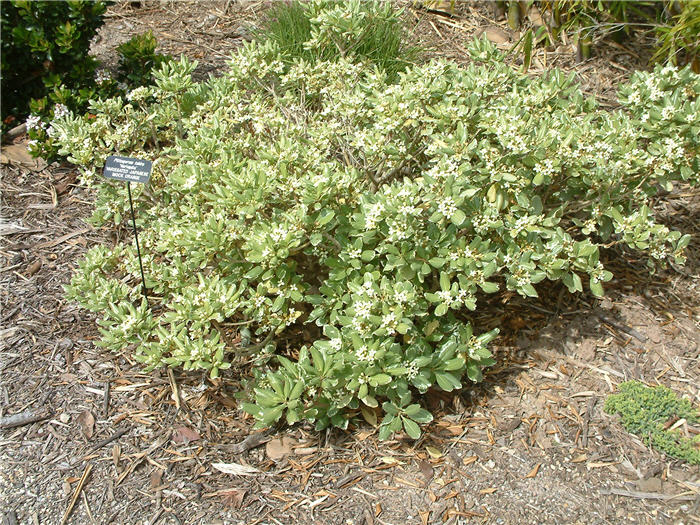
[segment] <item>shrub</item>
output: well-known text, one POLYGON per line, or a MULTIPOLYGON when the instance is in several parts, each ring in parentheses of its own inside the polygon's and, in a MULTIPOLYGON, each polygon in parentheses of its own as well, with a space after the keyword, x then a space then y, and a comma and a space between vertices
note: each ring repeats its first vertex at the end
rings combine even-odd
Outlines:
POLYGON ((90 99, 103 99, 126 94, 126 89, 150 83, 151 69, 160 65, 170 57, 155 53, 156 42, 151 32, 136 36, 118 48, 120 57, 118 78, 114 78, 106 71, 97 69, 100 62, 88 54, 91 40, 103 23, 103 16, 109 2, 75 1, 68 2, 26 1, 13 1, 2 4, 2 33, 7 36, 2 39, 2 107, 3 129, 18 120, 26 117, 29 139, 29 149, 32 154, 50 160, 57 158, 57 150, 47 132, 48 122, 69 112, 84 112, 90 99))
MULTIPOLYGON (((21 1, 3 2, 1 17, 2 39, 2 118, 5 125, 23 118, 29 113, 29 103, 31 99, 43 100, 42 104, 48 108, 49 102, 44 98, 60 86, 68 90, 89 89, 97 64, 96 60, 88 54, 91 39, 102 24, 107 2, 95 1, 50 2, 46 1, 21 1)), ((53 100, 54 104, 66 104, 66 93, 61 93, 62 100, 53 100)), ((90 93, 83 93, 86 100, 90 93)))
POLYGON ((681 264, 689 237, 655 222, 650 199, 679 180, 697 182, 700 78, 687 69, 666 68, 636 75, 620 91, 621 110, 604 111, 558 70, 533 79, 509 68, 492 44, 479 40, 469 44, 475 63, 465 68, 444 60, 410 68, 391 84, 384 71, 368 63, 351 63, 345 58, 312 64, 300 59, 285 67, 286 58, 274 42, 245 44, 233 58, 227 75, 198 84, 190 78, 194 65, 186 60, 164 64, 155 75, 155 86, 132 91, 127 98, 92 103, 92 118, 69 115, 53 122, 53 133, 67 159, 81 166, 83 181, 98 188, 93 222, 122 224, 128 209, 125 186, 98 177, 106 156, 116 152, 154 161, 150 186, 134 188, 147 283, 154 309, 140 298, 138 261, 132 244, 91 248, 66 289, 68 297, 99 314, 103 347, 132 354, 149 369, 165 365, 218 372, 246 359, 255 364, 243 406, 263 427, 283 418, 290 424, 301 419, 343 427, 359 413, 371 422, 381 415, 380 437, 402 429, 414 438, 432 417, 415 397, 431 388, 452 391, 481 378, 482 369, 494 362, 487 347, 497 332, 475 333, 470 320, 480 294, 507 290, 533 298, 541 280, 562 281, 572 293, 584 291, 583 276, 592 294, 599 295, 612 275, 600 262, 599 247, 626 247, 648 255, 650 268, 670 258, 681 264))
POLYGON ((331 0, 315 0, 307 2, 276 3, 267 13, 261 28, 254 32, 259 41, 270 41, 278 46, 281 60, 288 65, 299 59, 312 63, 323 60, 334 61, 341 57, 351 61, 362 61, 375 64, 393 78, 418 56, 418 48, 406 44, 406 38, 401 19, 401 11, 395 11, 389 2, 351 0, 342 2, 331 0))
POLYGON ((52 118, 71 110, 84 113, 91 99, 105 99, 116 96, 124 97, 128 90, 147 85, 152 82, 152 70, 159 67, 172 57, 156 53, 156 41, 151 31, 141 35, 137 35, 118 47, 119 60, 118 73, 116 78, 105 70, 98 71, 85 87, 78 89, 71 89, 58 82, 51 93, 42 99, 30 101, 32 113, 27 120, 30 153, 51 160, 58 157, 58 150, 47 129, 47 122, 52 118), (53 105, 49 105, 48 101, 52 101, 53 105))
POLYGON ((119 71, 118 80, 124 82, 130 87, 144 86, 152 82, 151 74, 154 69, 159 69, 163 62, 172 59, 169 56, 155 53, 157 42, 151 30, 140 35, 136 35, 126 42, 118 46, 117 50, 119 54, 119 71))
POLYGON ((684 419, 691 425, 700 423, 700 412, 693 408, 689 400, 679 398, 669 389, 663 386, 648 387, 637 381, 628 381, 620 385, 618 394, 609 395, 604 408, 606 412, 620 414, 622 424, 627 431, 640 436, 645 443, 656 448, 673 457, 685 460, 693 464, 700 464, 700 435, 692 439, 683 435, 680 429, 669 429, 676 420, 684 419))

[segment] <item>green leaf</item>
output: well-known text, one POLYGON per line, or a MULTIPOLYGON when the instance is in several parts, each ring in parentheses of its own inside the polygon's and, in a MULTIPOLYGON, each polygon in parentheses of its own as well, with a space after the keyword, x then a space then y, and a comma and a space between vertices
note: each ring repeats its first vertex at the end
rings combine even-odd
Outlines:
POLYGON ((319 215, 317 221, 320 226, 322 226, 326 224, 332 220, 336 213, 332 210, 324 209, 319 215))
POLYGON ((467 375, 469 379, 475 382, 481 382, 482 378, 481 366, 473 362, 469 362, 467 366, 467 375))
POLYGON ((435 315, 439 317, 445 315, 449 309, 447 305, 444 303, 440 303, 435 309, 435 315))
POLYGON ((525 35, 523 45, 523 61, 522 72, 527 72, 530 66, 532 56, 533 38, 533 33, 532 29, 528 29, 525 35))
POLYGON ((391 421, 387 421, 387 418, 385 417, 379 429, 378 438, 383 441, 388 439, 392 433, 390 426, 391 421))
POLYGON ((530 297, 538 297, 538 295, 533 285, 528 283, 523 285, 519 288, 524 294, 530 297))
POLYGON ((433 417, 431 413, 426 410, 422 408, 417 404, 412 404, 404 409, 404 414, 411 419, 417 422, 422 423, 428 423, 432 421, 433 417))
POLYGON ((450 392, 456 389, 461 388, 461 384, 458 379, 454 377, 451 373, 447 372, 435 372, 436 380, 441 389, 447 392, 450 392))
POLYGON ((323 238, 322 234, 318 233, 314 233, 310 235, 309 240, 312 246, 317 246, 321 242, 323 238))
POLYGON ((573 281, 573 286, 576 291, 581 292, 583 291, 583 288, 581 279, 579 275, 575 273, 571 274, 573 281))
POLYGON ((434 257, 429 260, 430 265, 437 269, 441 268, 444 264, 445 263, 445 259, 437 257, 434 257))
POLYGON ((458 227, 465 223, 466 217, 466 216, 464 212, 460 210, 456 210, 453 214, 451 218, 451 221, 458 227))
POLYGON ((284 406, 279 406, 273 408, 263 409, 260 419, 261 422, 266 425, 269 425, 278 421, 281 417, 284 411, 284 406))
POLYGON ((602 297, 606 294, 604 294, 604 289, 601 283, 596 281, 592 278, 591 279, 589 285, 592 294, 597 297, 602 297))
POLYGON ((243 276, 247 279, 251 279, 251 280, 255 279, 263 273, 264 269, 263 267, 259 266, 255 266, 243 276))
POLYGON ((369 384, 374 387, 389 384, 392 380, 391 376, 386 374, 381 373, 370 377, 369 380, 369 384))
POLYGON ((445 272, 441 272, 440 277, 440 286, 442 291, 446 291, 450 290, 451 284, 449 275, 445 272))
POLYGON ((459 370, 463 368, 465 364, 465 360, 461 357, 456 357, 444 363, 443 369, 448 371, 459 370))
POLYGON ((478 284, 485 293, 493 293, 498 292, 499 288, 498 284, 492 282, 486 281, 483 282, 478 284))
POLYGON ((402 418, 403 422, 403 427, 405 431, 408 436, 414 439, 418 439, 421 435, 421 431, 419 425, 410 419, 404 417, 402 418))

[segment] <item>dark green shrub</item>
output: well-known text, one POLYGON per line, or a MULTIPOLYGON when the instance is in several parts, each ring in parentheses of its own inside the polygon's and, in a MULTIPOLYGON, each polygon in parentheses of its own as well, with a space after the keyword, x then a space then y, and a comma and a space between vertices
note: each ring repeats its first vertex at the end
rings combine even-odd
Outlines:
POLYGON ((1 15, 2 41, 2 117, 4 125, 16 124, 29 113, 31 99, 39 99, 34 109, 43 113, 52 110, 47 95, 54 94, 51 101, 55 104, 63 104, 70 108, 77 98, 86 100, 92 93, 92 89, 85 87, 93 83, 97 61, 88 54, 91 40, 102 24, 107 2, 75 1, 68 2, 30 1, 15 1, 3 2, 1 15), (72 90, 83 91, 71 94, 72 90))
POLYGON ((157 43, 151 31, 140 35, 136 35, 116 49, 120 55, 119 70, 116 78, 104 70, 97 71, 94 77, 88 78, 85 86, 73 90, 62 85, 59 77, 53 83, 47 85, 53 89, 47 96, 40 99, 34 99, 29 103, 32 114, 27 119, 30 150, 33 154, 51 160, 59 156, 53 141, 49 134, 47 122, 70 110, 81 114, 87 107, 90 100, 105 99, 115 96, 127 96, 127 91, 137 87, 146 86, 152 82, 151 71, 172 58, 155 52, 157 43))
POLYGON ((118 79, 132 87, 143 86, 151 83, 151 72, 154 68, 158 69, 165 60, 171 60, 169 56, 155 53, 157 42, 151 30, 143 34, 135 36, 125 43, 120 45, 117 49, 120 55, 118 79))

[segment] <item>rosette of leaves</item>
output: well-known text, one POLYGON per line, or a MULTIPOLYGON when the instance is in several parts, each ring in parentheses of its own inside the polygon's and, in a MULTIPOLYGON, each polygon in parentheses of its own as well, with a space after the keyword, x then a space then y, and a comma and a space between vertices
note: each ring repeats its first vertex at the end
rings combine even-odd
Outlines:
POLYGON ((130 94, 127 100, 96 102, 90 110, 95 118, 67 116, 53 123, 62 154, 83 167, 83 182, 97 187, 95 224, 121 223, 127 215, 125 186, 97 177, 105 158, 115 151, 153 161, 151 184, 134 189, 147 285, 156 310, 141 309, 138 261, 133 244, 91 249, 67 288, 70 297, 101 314, 105 347, 130 352, 150 369, 165 365, 207 370, 213 377, 232 363, 254 363, 242 406, 262 425, 303 420, 344 427, 355 417, 378 423, 382 439, 401 429, 415 438, 432 416, 421 407, 421 394, 434 387, 448 392, 480 380, 483 368, 494 363, 488 348, 497 331, 477 333, 471 323, 480 295, 507 290, 529 297, 537 295, 537 282, 562 281, 570 291, 603 295, 603 283, 613 277, 600 260, 600 247, 629 249, 648 256, 650 269, 670 259, 680 264, 690 238, 655 221, 650 200, 677 181, 697 182, 700 78, 688 69, 667 68, 635 75, 620 91, 620 110, 603 110, 559 70, 532 78, 511 69, 490 42, 475 39, 469 46, 474 62, 466 68, 445 60, 411 67, 390 83, 385 72, 370 64, 339 59, 311 64, 299 58, 290 65, 275 42, 246 43, 231 60, 228 74, 199 83, 190 78, 195 65, 184 59, 166 64, 155 74, 155 86, 130 94))

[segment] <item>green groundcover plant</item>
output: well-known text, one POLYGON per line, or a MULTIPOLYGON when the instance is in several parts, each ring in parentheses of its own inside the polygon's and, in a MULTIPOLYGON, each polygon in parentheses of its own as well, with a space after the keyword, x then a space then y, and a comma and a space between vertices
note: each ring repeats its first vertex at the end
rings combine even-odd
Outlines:
POLYGON ((673 457, 685 460, 693 464, 700 464, 700 436, 689 437, 683 433, 681 429, 673 429, 673 423, 683 419, 692 426, 700 423, 700 413, 697 408, 693 408, 690 401, 686 399, 680 399, 669 389, 663 386, 648 387, 637 381, 628 381, 620 385, 618 394, 609 395, 605 403, 606 412, 620 415, 622 424, 626 430, 641 437, 646 444, 660 450, 673 457))
POLYGON ((469 44, 474 63, 466 68, 442 59, 406 69, 392 84, 380 67, 340 57, 333 61, 286 63, 274 42, 246 43, 232 58, 228 74, 198 84, 191 79, 194 64, 184 59, 164 64, 155 75, 155 86, 135 89, 125 98, 93 102, 91 118, 68 115, 54 121, 50 131, 69 160, 81 167, 83 181, 97 190, 94 224, 123 223, 128 209, 125 186, 99 177, 106 156, 116 153, 153 160, 151 184, 133 188, 151 305, 141 298, 136 249, 129 243, 91 248, 66 289, 69 297, 100 314, 101 346, 131 355, 149 369, 165 366, 208 371, 212 377, 242 360, 254 364, 243 407, 264 427, 282 419, 291 424, 300 420, 345 427, 353 416, 380 421, 380 438, 402 429, 414 439, 433 416, 420 405, 420 394, 434 387, 448 392, 481 379, 483 368, 495 363, 487 347, 497 332, 476 333, 470 323, 479 295, 508 290, 533 298, 541 280, 561 281, 573 292, 603 293, 603 283, 613 276, 599 260, 600 246, 630 249, 648 255, 650 268, 669 259, 681 264, 690 238, 655 221, 649 201, 676 181, 697 182, 700 127, 700 76, 670 67, 636 75, 620 89, 620 110, 605 111, 583 95, 572 79, 555 70, 540 77, 527 77, 508 67, 489 42, 478 39, 469 44))

